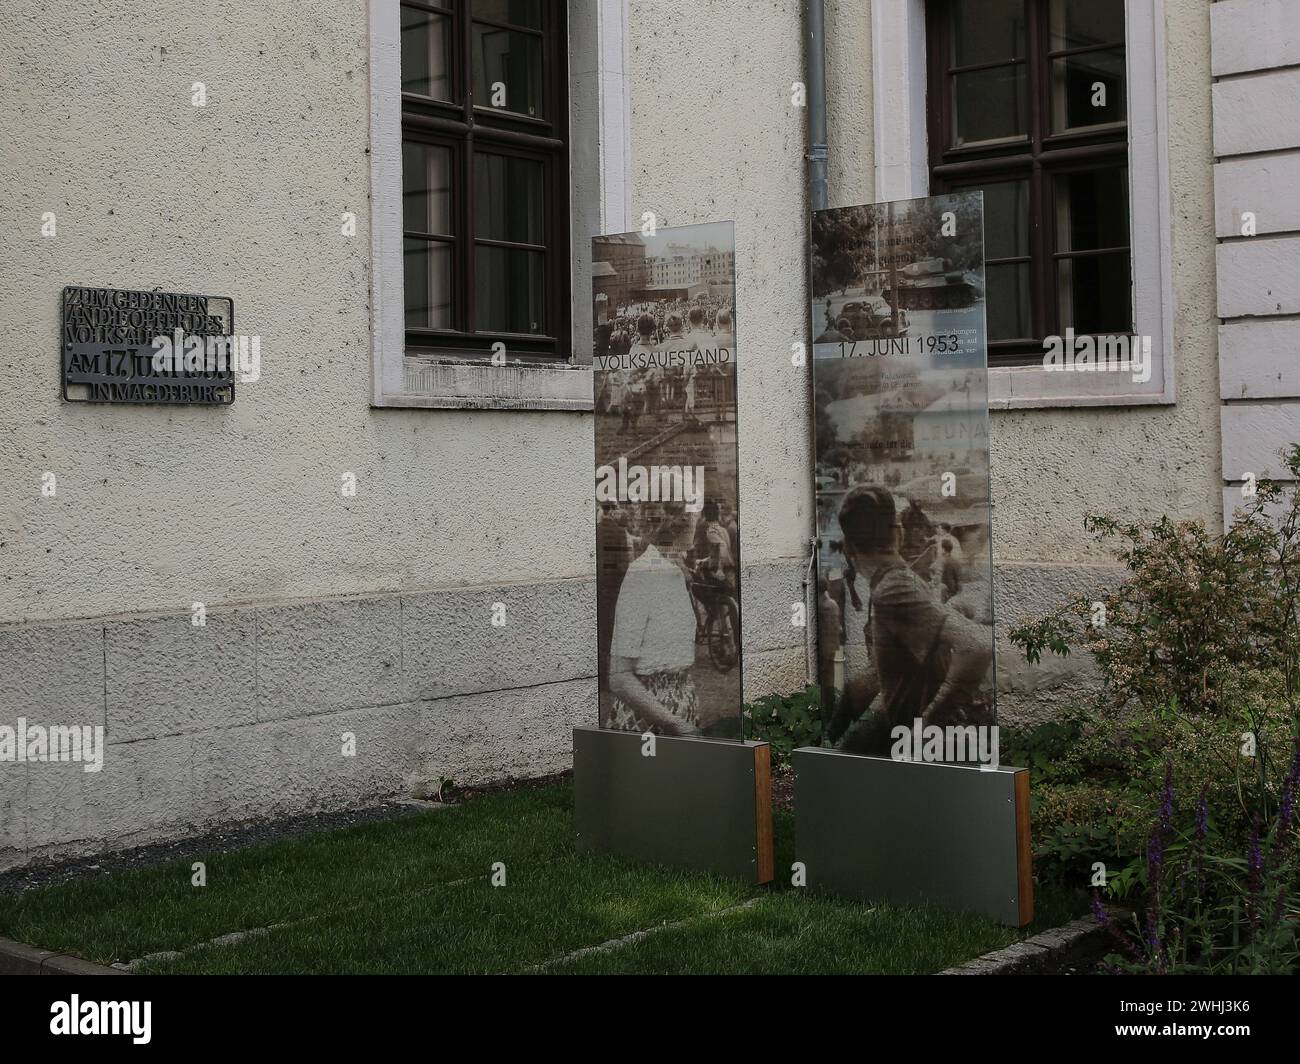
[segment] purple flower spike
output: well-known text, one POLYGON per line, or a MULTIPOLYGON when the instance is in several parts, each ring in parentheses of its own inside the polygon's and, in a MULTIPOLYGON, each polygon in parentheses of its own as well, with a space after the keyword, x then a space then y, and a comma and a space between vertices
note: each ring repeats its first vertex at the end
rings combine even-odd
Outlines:
POLYGON ((1172 761, 1167 761, 1164 786, 1161 803, 1160 824, 1162 832, 1166 833, 1170 830, 1173 813, 1174 791, 1172 761))
POLYGON ((1290 827, 1294 816, 1294 796, 1300 785, 1300 738, 1296 738, 1295 743, 1295 750, 1290 770, 1284 782, 1279 816, 1280 826, 1284 834, 1290 827))
POLYGON ((1246 904, 1247 916, 1252 929, 1258 927, 1261 918, 1264 857, 1260 844, 1259 824, 1257 820, 1251 833, 1248 859, 1247 894, 1246 904))
POLYGON ((1150 878, 1154 881, 1163 864, 1164 852, 1164 845, 1160 831, 1153 831, 1148 841, 1147 854, 1147 862, 1150 878))
POLYGON ((1098 891, 1094 889, 1090 903, 1092 914, 1099 924, 1103 926, 1108 927, 1110 923, 1110 917, 1101 899, 1098 891))
POLYGON ((1145 939, 1148 947, 1159 959, 1163 951, 1163 947, 1158 928, 1154 911, 1149 909, 1146 915, 1145 939))

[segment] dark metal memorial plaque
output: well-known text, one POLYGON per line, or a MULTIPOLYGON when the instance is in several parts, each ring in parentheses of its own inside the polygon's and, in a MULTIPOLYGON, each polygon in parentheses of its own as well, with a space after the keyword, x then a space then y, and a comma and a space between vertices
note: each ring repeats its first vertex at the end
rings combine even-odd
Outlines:
POLYGON ((232 356, 233 304, 232 298, 152 291, 138 291, 67 286, 62 292, 61 373, 63 399, 75 402, 188 405, 227 405, 234 402, 235 366, 232 356))

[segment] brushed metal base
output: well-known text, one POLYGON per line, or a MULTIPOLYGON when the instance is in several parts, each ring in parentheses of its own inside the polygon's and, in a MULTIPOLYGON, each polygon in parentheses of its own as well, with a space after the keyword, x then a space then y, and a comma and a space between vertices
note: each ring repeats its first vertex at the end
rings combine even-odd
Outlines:
POLYGON ((652 862, 739 877, 758 884, 771 881, 773 874, 772 805, 769 744, 762 742, 735 742, 694 738, 654 737, 654 756, 645 756, 646 745, 639 733, 578 727, 573 734, 577 840, 579 852, 609 852, 652 862))
POLYGON ((795 749, 796 858, 806 866, 807 887, 847 897, 899 903, 933 902, 952 909, 980 913, 1013 927, 1031 922, 1033 907, 1027 770, 1012 768, 989 770, 964 765, 902 761, 845 754, 820 748, 795 749))

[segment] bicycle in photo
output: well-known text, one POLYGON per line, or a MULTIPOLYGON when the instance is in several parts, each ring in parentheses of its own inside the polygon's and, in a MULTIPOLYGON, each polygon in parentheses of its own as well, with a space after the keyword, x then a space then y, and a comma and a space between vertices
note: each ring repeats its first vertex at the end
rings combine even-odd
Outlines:
POLYGON ((740 631, 738 606, 725 581, 710 575, 701 563, 690 584, 691 591, 703 613, 703 631, 710 658, 720 672, 725 673, 735 666, 739 659, 739 643, 740 631))

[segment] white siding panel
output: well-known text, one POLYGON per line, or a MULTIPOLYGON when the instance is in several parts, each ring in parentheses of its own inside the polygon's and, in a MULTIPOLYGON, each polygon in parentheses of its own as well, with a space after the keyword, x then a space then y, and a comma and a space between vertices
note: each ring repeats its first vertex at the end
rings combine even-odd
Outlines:
MULTIPOLYGON (((1250 509, 1256 500, 1245 499, 1242 494, 1242 485, 1236 484, 1223 487, 1223 498, 1224 527, 1225 531, 1233 524, 1238 511, 1250 509)), ((1280 525, 1287 508, 1285 496, 1281 504, 1275 503, 1265 507, 1264 515, 1276 525, 1280 525)))
POLYGON ((1228 0, 1211 5, 1212 74, 1222 76, 1289 65, 1300 64, 1300 5, 1294 0, 1228 0))
POLYGON ((1266 475, 1279 476, 1283 470, 1278 452, 1300 442, 1300 402, 1269 404, 1231 404, 1222 408, 1223 474, 1226 480, 1241 481, 1248 472, 1258 477, 1266 475))
POLYGON ((1254 157, 1225 160, 1215 167, 1216 231, 1218 237, 1233 237, 1242 235, 1243 211, 1255 214, 1255 228, 1258 233, 1300 232, 1300 151, 1285 155, 1254 157))
POLYGON ((1289 149, 1300 145, 1300 68, 1216 83, 1213 87, 1214 131, 1215 155, 1224 156, 1279 149, 1289 149))
POLYGON ((1300 313, 1300 237, 1257 237, 1249 239, 1220 244, 1217 249, 1219 300, 1219 316, 1224 318, 1294 314, 1300 313))
POLYGON ((1300 397, 1300 320, 1260 321, 1256 320, 1224 324, 1220 329, 1219 360, 1221 383, 1221 397, 1226 400, 1300 397))

